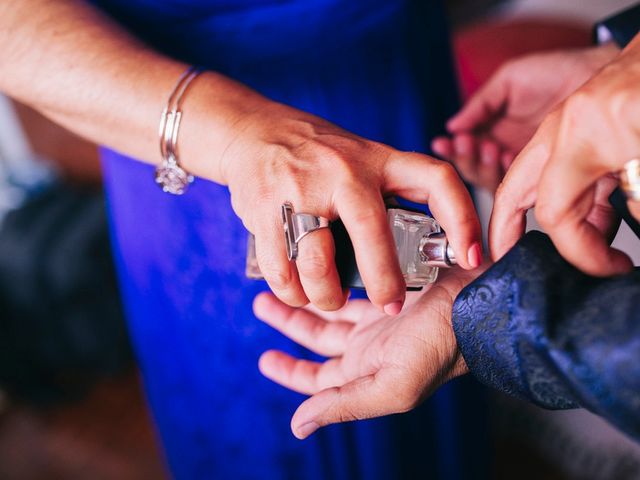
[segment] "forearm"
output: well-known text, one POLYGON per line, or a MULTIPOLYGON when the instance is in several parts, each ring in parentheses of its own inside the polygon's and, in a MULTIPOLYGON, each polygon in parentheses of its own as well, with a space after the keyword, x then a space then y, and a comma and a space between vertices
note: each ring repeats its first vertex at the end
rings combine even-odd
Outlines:
POLYGON ((603 416, 632 434, 640 437, 640 411, 638 405, 640 386, 640 369, 636 360, 640 354, 640 322, 635 303, 640 293, 640 271, 625 276, 610 278, 589 277, 571 266, 561 258, 547 237, 539 233, 529 233, 503 258, 459 295, 454 306, 453 321, 459 345, 471 372, 483 382, 504 392, 549 408, 585 407, 603 416))
MULTIPOLYGON (((106 145, 146 162, 159 163, 157 130, 161 112, 177 79, 187 66, 148 48, 94 7, 80 0, 22 0, 0 3, 0 91, 31 106, 70 130, 97 143, 106 145)), ((264 99, 249 89, 220 75, 208 72, 198 79, 189 93, 184 104, 185 115, 180 135, 180 145, 183 163, 192 173, 223 183, 218 163, 226 146, 233 137, 232 128, 239 118, 258 107, 264 99)))

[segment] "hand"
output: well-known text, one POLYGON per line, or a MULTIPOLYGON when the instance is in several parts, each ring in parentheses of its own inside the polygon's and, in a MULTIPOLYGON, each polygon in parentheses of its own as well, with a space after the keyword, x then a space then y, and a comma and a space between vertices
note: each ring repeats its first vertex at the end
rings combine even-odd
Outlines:
POLYGON ((640 152, 640 49, 640 36, 632 45, 569 98, 549 117, 514 164, 497 195, 490 230, 492 254, 498 258, 513 244, 522 228, 521 221, 523 210, 536 204, 536 219, 550 236, 558 250, 568 261, 588 274, 603 276, 628 272, 633 265, 626 254, 610 247, 612 209, 607 201, 608 194, 618 185, 612 175, 620 170, 625 162, 637 157, 640 152), (520 168, 516 172, 516 162, 520 168))
POLYGON ((262 273, 276 295, 288 305, 300 306, 310 302, 324 310, 339 309, 346 301, 334 262, 335 251, 332 237, 328 228, 313 232, 300 242, 297 263, 287 261, 279 206, 289 200, 297 212, 311 213, 332 219, 341 218, 353 243, 359 268, 370 299, 377 306, 392 315, 399 313, 405 300, 406 286, 398 265, 395 245, 387 222, 383 197, 397 195, 417 202, 426 203, 446 231, 460 264, 469 270, 481 264, 480 226, 469 194, 454 169, 446 163, 418 153, 401 152, 387 146, 358 137, 312 115, 269 101, 236 125, 237 134, 222 159, 222 174, 231 191, 233 208, 256 238, 256 255, 262 273))
MULTIPOLYGON (((403 305, 405 290, 383 204, 383 195, 401 195, 420 202, 427 202, 446 230, 459 263, 466 268, 474 267, 480 256, 480 228, 471 199, 453 168, 432 158, 414 153, 404 153, 350 134, 314 116, 271 102, 251 89, 215 72, 205 72, 190 86, 183 105, 179 144, 181 165, 190 173, 230 187, 234 209, 256 238, 258 262, 273 291, 289 304, 302 305, 310 300, 323 309, 338 309, 345 301, 333 260, 333 242, 327 230, 312 233, 301 242, 298 266, 287 261, 280 217, 280 204, 290 200, 297 211, 333 218, 341 217, 354 244, 358 264, 372 301, 390 313, 397 313, 403 305)), ((151 164, 159 163, 157 131, 159 116, 170 92, 187 66, 150 49, 97 8, 81 0, 23 0, 19 2, 0 2, 0 90, 31 106, 77 134, 151 164)))
POLYGON ((595 72, 615 56, 618 50, 614 45, 600 47, 529 55, 506 63, 467 103, 460 112, 449 121, 447 126, 453 138, 440 137, 434 140, 432 147, 437 154, 452 161, 466 181, 493 192, 496 188, 518 152, 526 145, 545 116, 559 103, 591 77, 595 72))
MULTIPOLYGON (((512 164, 499 188, 496 192, 489 227, 489 243, 492 258, 496 261, 509 251, 525 233, 527 224, 526 216, 529 209, 534 208, 539 197, 539 185, 541 174, 551 154, 550 145, 537 142, 541 138, 550 138, 558 127, 558 116, 554 113, 544 122, 532 140, 512 164)), ((612 240, 620 222, 608 200, 609 195, 617 187, 617 181, 611 177, 604 177, 594 186, 593 201, 587 211, 587 217, 590 224, 600 232, 603 237, 612 240)))
POLYGON ((311 396, 295 412, 291 424, 294 435, 302 440, 321 427, 329 424, 405 412, 415 407, 442 384, 455 377, 467 373, 467 367, 458 349, 451 323, 452 304, 459 291, 480 273, 455 270, 442 272, 441 279, 424 294, 413 294, 418 297, 413 305, 397 317, 383 316, 366 300, 351 300, 340 312, 324 313, 312 308, 296 309, 286 306, 269 294, 259 294, 254 303, 254 313, 261 319, 295 341, 317 353, 331 358, 323 363, 297 359, 278 351, 269 351, 263 354, 259 363, 261 372, 267 377, 289 389, 311 396))

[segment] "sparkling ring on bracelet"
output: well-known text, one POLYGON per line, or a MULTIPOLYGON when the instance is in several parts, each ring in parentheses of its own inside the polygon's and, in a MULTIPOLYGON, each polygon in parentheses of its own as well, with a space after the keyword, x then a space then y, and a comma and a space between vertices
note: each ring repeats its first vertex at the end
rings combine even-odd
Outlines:
POLYGON ((169 98, 168 103, 162 113, 159 131, 162 162, 156 169, 155 180, 161 187, 164 192, 176 195, 182 195, 195 178, 181 167, 178 152, 178 136, 182 114, 181 106, 183 98, 189 86, 202 72, 199 68, 192 66, 185 71, 178 80, 169 98))
POLYGON ((640 201, 640 158, 635 158, 625 163, 622 170, 619 173, 620 185, 629 200, 640 201))
POLYGON ((298 253, 298 244, 305 236, 314 231, 324 228, 328 228, 330 223, 327 218, 305 213, 294 213, 292 203, 286 202, 281 207, 287 253, 288 260, 296 260, 298 253))

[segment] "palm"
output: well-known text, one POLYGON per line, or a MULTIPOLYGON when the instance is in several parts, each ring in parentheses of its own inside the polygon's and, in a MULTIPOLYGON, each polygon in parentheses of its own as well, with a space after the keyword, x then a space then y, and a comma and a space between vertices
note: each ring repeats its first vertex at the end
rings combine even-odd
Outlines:
POLYGON ((451 329, 450 318, 451 300, 442 288, 435 288, 426 294, 411 308, 405 313, 397 317, 381 316, 376 309, 371 308, 359 323, 354 324, 346 339, 344 352, 336 366, 344 380, 349 381, 368 376, 386 369, 392 371, 392 376, 399 380, 405 380, 418 390, 428 389, 440 365, 453 363, 456 351, 451 339, 451 329))
POLYGON ((452 300, 470 277, 468 273, 457 270, 448 274, 397 317, 382 315, 366 300, 354 300, 338 312, 327 313, 312 309, 292 309, 268 294, 257 297, 254 308, 257 316, 297 342, 317 353, 330 358, 322 363, 298 359, 278 351, 268 351, 260 358, 260 370, 268 377, 287 388, 313 396, 297 410, 292 423, 296 436, 305 437, 310 433, 298 429, 310 418, 325 420, 315 421, 318 425, 361 418, 367 418, 406 411, 412 408, 449 376, 460 374, 464 368, 464 363, 459 355, 451 325, 452 300))
POLYGON ((505 77, 505 91, 509 93, 503 100, 502 110, 498 109, 488 123, 481 127, 479 133, 484 133, 494 140, 506 151, 519 152, 531 138, 541 122, 550 111, 588 79, 588 73, 580 74, 577 61, 560 52, 527 57, 509 64, 498 75, 505 77))
POLYGON ((440 137, 434 140, 432 147, 437 154, 453 162, 463 178, 471 184, 493 191, 498 187, 516 155, 525 147, 546 115, 580 86, 616 52, 602 48, 548 53, 525 56, 506 64, 472 97, 458 114, 448 122, 447 127, 454 138, 440 137))

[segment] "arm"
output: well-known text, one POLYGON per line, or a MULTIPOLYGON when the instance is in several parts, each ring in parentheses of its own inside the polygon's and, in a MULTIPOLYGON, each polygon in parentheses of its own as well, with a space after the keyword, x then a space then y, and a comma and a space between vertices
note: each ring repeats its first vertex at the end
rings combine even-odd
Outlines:
POLYGON ((640 269, 617 278, 605 279, 586 276, 562 259, 546 236, 536 231, 527 235, 493 267, 463 290, 457 298, 453 310, 453 323, 459 347, 470 371, 482 382, 499 390, 546 408, 561 408, 584 407, 604 417, 626 432, 640 438, 640 314, 636 305, 640 298, 640 269))
MULTIPOLYGON (((392 314, 398 313, 404 303, 406 286, 395 258, 395 246, 386 221, 383 197, 398 195, 413 201, 427 203, 447 232, 461 266, 471 269, 480 263, 480 229, 470 196, 450 165, 418 153, 400 152, 388 146, 353 135, 317 117, 271 101, 230 79, 210 71, 197 79, 186 98, 180 136, 181 161, 187 172, 229 186, 234 210, 256 238, 256 252, 261 271, 274 292, 290 305, 304 305, 310 301, 325 310, 338 309, 346 300, 335 265, 333 240, 327 229, 319 230, 302 241, 297 264, 288 261, 282 236, 280 206, 289 200, 298 211, 343 221, 354 244, 358 265, 369 295, 378 308, 392 314)), ((0 90, 39 110, 76 133, 151 164, 159 162, 157 131, 160 114, 174 83, 187 66, 147 48, 103 14, 81 0, 24 0, 1 3, 0 15, 0 90)))
MULTIPOLYGON (((175 82, 187 66, 148 48, 100 11, 81 0, 22 0, 18 2, 3 2, 0 6, 0 84, 0 91, 29 105, 70 130, 100 144, 105 144, 135 158, 154 164, 159 162, 157 129, 161 111, 175 82)), ((220 75, 209 71, 187 98, 189 113, 184 118, 180 144, 186 168, 195 174, 219 183, 224 183, 218 163, 231 136, 231 126, 243 114, 257 107, 262 98, 256 93, 220 75)))
POLYGON ((324 362, 297 359, 283 352, 269 351, 260 358, 260 368, 263 374, 285 387, 312 396, 301 404, 292 420, 292 428, 297 438, 305 438, 319 428, 333 423, 399 413, 412 409, 445 382, 470 371, 482 382, 503 392, 550 409, 586 407, 640 439, 640 319, 636 304, 640 299, 640 270, 626 276, 607 280, 585 276, 561 258, 547 237, 537 231, 526 236, 501 260, 476 279, 477 272, 445 271, 440 281, 395 318, 380 316, 368 302, 361 300, 352 301, 341 311, 329 314, 307 309, 291 309, 265 293, 255 299, 254 310, 258 317, 300 344, 329 359, 324 362))

